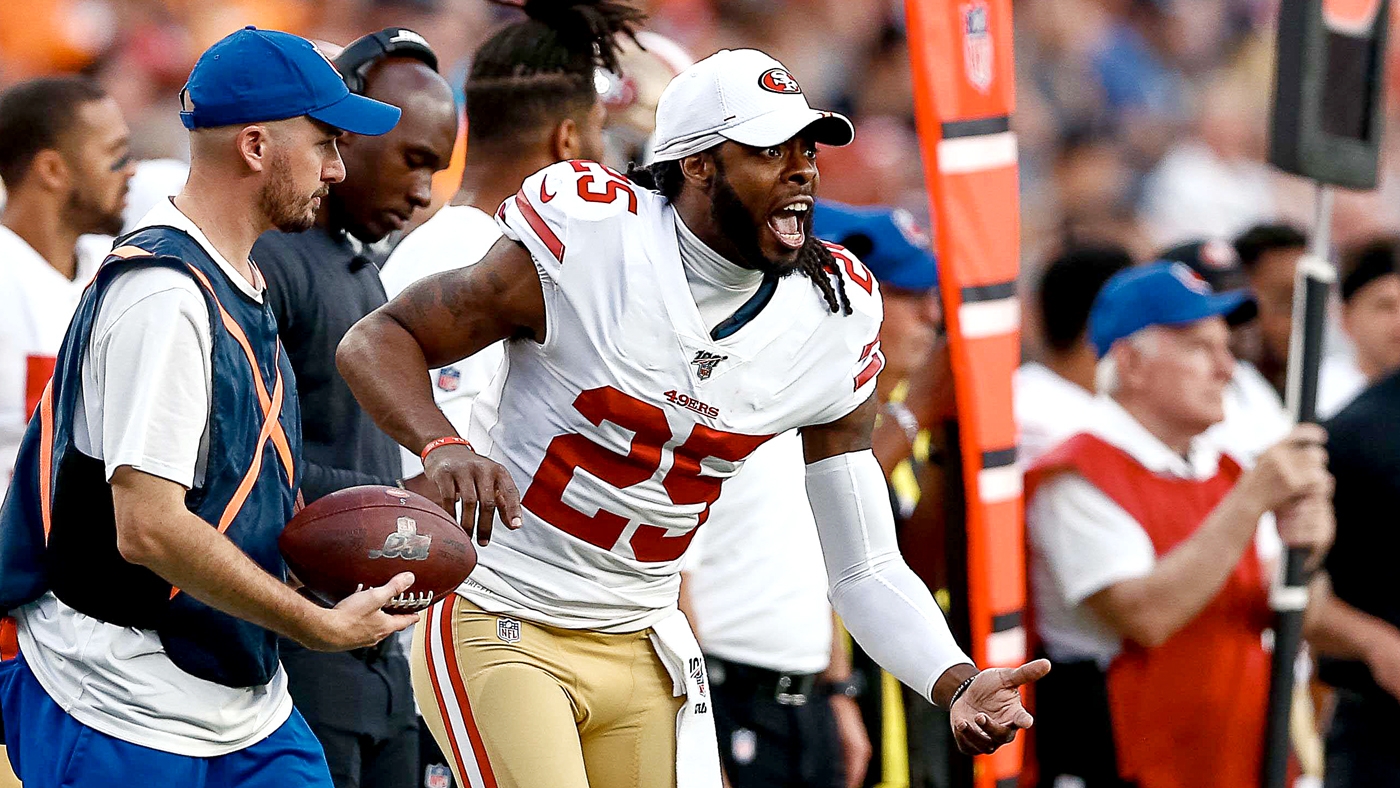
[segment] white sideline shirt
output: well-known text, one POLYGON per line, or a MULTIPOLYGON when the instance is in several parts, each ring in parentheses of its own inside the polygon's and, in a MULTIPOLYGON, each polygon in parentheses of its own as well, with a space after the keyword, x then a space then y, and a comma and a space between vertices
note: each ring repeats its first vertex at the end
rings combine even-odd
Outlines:
MULTIPOLYGON (((1117 583, 1149 575, 1156 564, 1156 550, 1146 532, 1131 515, 1077 472, 1063 472, 1043 484, 1029 501, 1026 516, 1031 557, 1031 582, 1038 632, 1051 661, 1095 660, 1105 668, 1121 650, 1121 638, 1082 603, 1085 599, 1117 583)), ((1187 457, 1176 454, 1109 397, 1096 397, 1089 433, 1124 451, 1153 473, 1202 481, 1216 475, 1221 453, 1215 444, 1201 435, 1193 440, 1187 457)), ((1277 559, 1281 549, 1272 515, 1263 517, 1254 542, 1262 563, 1277 559)))
MULTIPOLYGON (((201 481, 208 453, 207 424, 212 392, 210 317, 200 286, 191 276, 162 267, 145 267, 122 274, 112 282, 99 309, 82 365, 82 390, 74 420, 74 442, 80 452, 103 460, 108 480, 123 465, 190 487, 201 481)), ((50 593, 16 611, 20 649, 40 684, 58 705, 80 722, 111 736, 146 747, 187 756, 212 757, 234 752, 262 740, 285 722, 293 706, 281 668, 267 685, 253 688, 233 688, 200 679, 181 670, 170 661, 156 632, 112 625, 77 612, 50 593)), ((190 233, 213 258, 232 282, 247 295, 261 302, 263 286, 250 284, 218 254, 199 229, 166 199, 144 218, 139 226, 170 225, 190 233)))
POLYGON ((817 674, 828 667, 831 652, 833 621, 821 548, 805 485, 805 461, 798 432, 790 431, 772 439, 753 452, 738 474, 724 483, 723 493, 713 505, 709 519, 700 527, 686 554, 684 576, 695 619, 691 623, 704 652, 722 659, 781 672, 817 674))
POLYGON ((1074 435, 1087 430, 1095 407, 1095 397, 1093 393, 1061 376, 1043 364, 1029 361, 1018 368, 1013 376, 1013 406, 1018 436, 1018 462, 1022 468, 1026 468, 1042 455, 1074 435))
MULTIPOLYGON (((479 262, 503 233, 493 217, 472 206, 448 205, 402 239, 381 270, 381 278, 387 297, 391 300, 420 279, 479 262)), ((489 386, 505 357, 504 344, 497 343, 468 358, 429 372, 433 394, 438 406, 460 435, 467 435, 472 406, 479 394, 489 386)), ((405 478, 422 472, 422 463, 417 454, 401 446, 405 478)))
POLYGON ((46 385, 69 324, 86 287, 110 248, 111 239, 105 236, 82 236, 76 248, 77 268, 73 279, 69 280, 56 270, 18 235, 0 224, 0 505, 4 501, 18 451, 33 408, 46 385))

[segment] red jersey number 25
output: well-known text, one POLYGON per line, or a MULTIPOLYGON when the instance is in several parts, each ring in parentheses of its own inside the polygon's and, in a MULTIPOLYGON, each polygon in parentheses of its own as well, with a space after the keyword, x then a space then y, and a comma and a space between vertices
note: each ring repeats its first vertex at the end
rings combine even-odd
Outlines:
POLYGON ((613 203, 626 196, 629 213, 638 214, 638 200, 630 182, 618 172, 598 163, 585 160, 571 160, 570 164, 575 172, 582 174, 577 183, 578 196, 587 202, 602 203, 613 203), (597 186, 599 182, 603 183, 600 191, 597 186))
POLYGON ((675 460, 661 483, 673 503, 679 505, 703 504, 696 527, 675 536, 666 528, 641 524, 628 542, 637 560, 647 562, 676 561, 685 551, 699 526, 707 520, 710 506, 719 498, 722 478, 701 475, 701 463, 709 457, 730 462, 740 462, 771 437, 730 433, 695 424, 685 442, 671 449, 662 448, 675 439, 663 409, 608 386, 581 391, 572 406, 596 427, 606 420, 635 433, 628 454, 621 455, 578 433, 554 437, 522 500, 522 505, 550 524, 579 539, 609 551, 614 549, 630 518, 601 508, 593 515, 586 515, 563 501, 564 491, 578 470, 583 470, 614 488, 623 489, 649 480, 661 465, 664 451, 673 451, 675 460))

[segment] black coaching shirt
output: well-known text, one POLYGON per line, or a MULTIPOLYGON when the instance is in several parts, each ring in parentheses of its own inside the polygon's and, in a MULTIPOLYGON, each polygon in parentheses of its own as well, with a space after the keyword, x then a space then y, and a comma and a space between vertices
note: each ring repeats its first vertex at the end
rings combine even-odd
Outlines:
POLYGON ((308 503, 332 492, 357 485, 394 484, 403 469, 398 445, 378 428, 359 405, 335 366, 335 351, 341 339, 354 323, 387 301, 378 266, 388 254, 376 254, 341 231, 317 226, 303 233, 267 232, 258 239, 251 255, 267 280, 267 297, 278 322, 280 337, 295 371, 302 416, 305 464, 302 491, 308 503))
MULTIPOLYGON (((1362 393, 1349 406, 1327 423, 1330 471, 1335 477, 1336 538, 1325 564, 1337 598, 1400 629, 1400 583, 1395 572, 1400 553, 1400 522, 1395 513, 1400 510, 1400 373, 1393 374, 1362 393)), ((1323 680, 1334 686, 1358 692, 1369 699, 1394 705, 1400 713, 1400 705, 1374 682, 1365 663, 1324 658, 1320 673, 1323 680)))

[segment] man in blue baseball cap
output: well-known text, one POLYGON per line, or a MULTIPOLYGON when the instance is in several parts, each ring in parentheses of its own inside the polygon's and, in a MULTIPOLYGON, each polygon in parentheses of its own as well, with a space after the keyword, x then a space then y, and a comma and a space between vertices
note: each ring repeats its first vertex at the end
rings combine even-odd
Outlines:
POLYGON ((392 129, 400 117, 399 108, 352 93, 330 61, 308 40, 284 32, 258 29, 249 26, 220 40, 201 56, 181 93, 182 106, 181 121, 190 130, 277 121, 305 116, 341 131, 370 136, 382 135, 392 129))
POLYGON ((942 315, 937 289, 937 268, 928 235, 920 229, 908 210, 883 206, 853 206, 822 199, 814 207, 813 232, 817 237, 846 247, 864 263, 879 284, 884 305, 881 344, 887 363, 878 383, 881 401, 888 399, 889 392, 927 359, 934 346, 942 315))
POLYGON ((1100 359, 1096 409, 1086 428, 1035 461, 1025 477, 1031 589, 1040 643, 1062 677, 1060 686, 1039 698, 1038 717, 1088 734, 1097 759, 1080 763, 1078 777, 1090 785, 1128 783, 1146 788, 1185 785, 1247 785, 1259 782, 1269 664, 1260 636, 1269 623, 1269 581, 1283 544, 1324 554, 1332 539, 1331 491, 1320 427, 1304 424, 1261 454, 1249 470, 1203 435, 1224 416, 1223 393, 1234 372, 1227 321, 1250 302, 1246 291, 1218 292, 1184 263, 1163 261, 1118 272, 1101 288, 1089 315, 1089 336, 1100 359))
POLYGON ((313 604, 289 587, 276 540, 295 509, 303 467, 296 382, 250 249, 263 231, 310 228, 329 185, 345 177, 336 142, 340 133, 382 134, 396 125, 399 109, 350 93, 334 67, 307 41, 287 34, 248 28, 230 35, 203 53, 181 95, 192 155, 189 180, 178 195, 157 205, 109 254, 80 303, 58 356, 54 375, 25 436, 0 518, 0 607, 15 617, 20 655, 0 663, 0 711, 10 763, 28 788, 166 785, 200 788, 332 785, 322 748, 293 706, 277 650, 278 633, 325 652, 369 647, 416 620, 381 609, 413 582, 410 572, 350 597, 331 610, 313 604))
POLYGON ((1096 298, 1090 316, 1090 338, 1101 360, 1108 354, 1114 343, 1155 325, 1183 327, 1211 318, 1221 318, 1226 328, 1230 319, 1252 306, 1253 298, 1246 290, 1236 290, 1216 293, 1205 279, 1184 263, 1162 261, 1122 271, 1107 282, 1096 298))

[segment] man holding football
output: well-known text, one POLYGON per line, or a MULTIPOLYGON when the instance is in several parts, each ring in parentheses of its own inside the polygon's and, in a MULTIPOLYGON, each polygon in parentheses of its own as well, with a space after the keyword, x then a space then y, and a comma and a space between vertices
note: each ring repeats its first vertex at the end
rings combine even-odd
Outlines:
POLYGON ((979 672, 954 641, 933 598, 899 555, 883 474, 870 449, 882 309, 877 284, 855 257, 810 235, 818 144, 848 145, 854 129, 845 117, 809 108, 796 80, 774 59, 754 50, 722 50, 673 79, 658 105, 653 164, 633 182, 591 161, 563 162, 536 173, 496 213, 505 235, 477 265, 420 282, 352 328, 339 349, 338 366, 367 411, 400 443, 421 453, 446 507, 460 498, 484 545, 498 515, 505 524, 458 595, 430 609, 415 647, 447 712, 431 722, 454 753, 458 778, 469 786, 714 786, 720 780, 702 662, 676 600, 683 553, 728 479, 758 445, 787 430, 801 428, 808 490, 828 569, 831 601, 854 636, 877 661, 932 702, 950 710, 956 740, 966 753, 990 753, 1032 723, 1017 690, 1048 672, 1048 662, 979 672), (435 406, 425 372, 507 339, 506 363, 474 408, 467 438, 459 437, 435 406))
POLYGON ((288 587, 277 538, 294 510, 300 471, 300 433, 295 384, 251 249, 264 230, 302 231, 310 227, 328 185, 345 177, 335 142, 341 131, 383 135, 398 122, 399 109, 350 93, 333 67, 310 42, 290 34, 247 28, 216 42, 198 61, 181 96, 193 154, 189 179, 177 197, 161 201, 107 257, 80 302, 56 362, 55 373, 28 427, 0 518, 0 607, 16 617, 20 655, 0 663, 0 708, 9 760, 28 788, 94 788, 141 784, 212 788, 331 787, 324 753, 289 696, 274 632, 326 651, 370 646, 414 621, 380 609, 414 581, 409 572, 324 610, 288 587))

